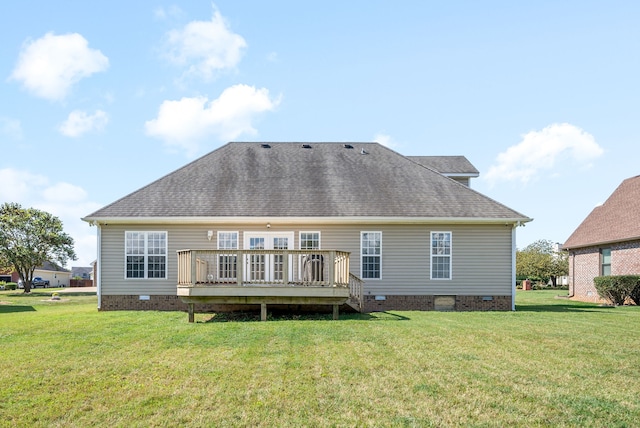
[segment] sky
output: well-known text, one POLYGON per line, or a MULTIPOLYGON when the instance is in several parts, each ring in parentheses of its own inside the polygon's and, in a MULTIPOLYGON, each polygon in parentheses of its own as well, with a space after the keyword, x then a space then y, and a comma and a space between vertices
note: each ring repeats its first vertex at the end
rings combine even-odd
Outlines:
POLYGON ((542 239, 563 243, 593 209, 604 202, 623 180, 640 174, 640 24, 640 1, 410 1, 406 0, 296 1, 105 1, 33 0, 26 2, 2 2, 0 14, 0 203, 13 202, 51 212, 63 221, 65 232, 73 237, 78 258, 67 266, 88 266, 96 257, 96 229, 80 219, 230 141, 379 142, 404 155, 465 155, 480 172, 471 187, 534 220, 517 230, 518 249, 542 239))

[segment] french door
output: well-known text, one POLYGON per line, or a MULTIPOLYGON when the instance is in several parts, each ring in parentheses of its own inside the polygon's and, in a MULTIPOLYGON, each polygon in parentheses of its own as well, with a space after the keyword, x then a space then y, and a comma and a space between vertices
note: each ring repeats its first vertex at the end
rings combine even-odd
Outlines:
MULTIPOLYGON (((279 282, 284 280, 284 255, 280 254, 268 254, 253 254, 245 255, 245 259, 244 280, 251 281, 279 282)), ((294 236, 293 232, 275 232, 245 233, 244 238, 244 248, 252 250, 280 250, 293 249, 294 236)), ((292 274, 292 267, 290 262, 288 272, 290 279, 292 274)))

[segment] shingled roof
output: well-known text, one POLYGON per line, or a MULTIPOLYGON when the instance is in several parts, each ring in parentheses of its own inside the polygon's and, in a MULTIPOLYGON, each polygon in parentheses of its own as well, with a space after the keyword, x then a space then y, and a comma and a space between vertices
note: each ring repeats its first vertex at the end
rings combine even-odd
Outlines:
POLYGON ((463 219, 481 221, 530 221, 527 217, 431 169, 376 143, 249 143, 231 142, 86 217, 86 221, 163 218, 270 217, 384 217, 406 218, 463 219))
POLYGON ((475 177, 479 176, 479 171, 470 163, 466 157, 462 156, 406 156, 410 159, 413 160, 422 165, 431 168, 444 175, 449 176, 462 175, 471 177, 475 177))
POLYGON ((595 208, 584 220, 567 240, 563 246, 564 249, 570 249, 640 239, 640 175, 623 181, 605 202, 604 204, 595 208))

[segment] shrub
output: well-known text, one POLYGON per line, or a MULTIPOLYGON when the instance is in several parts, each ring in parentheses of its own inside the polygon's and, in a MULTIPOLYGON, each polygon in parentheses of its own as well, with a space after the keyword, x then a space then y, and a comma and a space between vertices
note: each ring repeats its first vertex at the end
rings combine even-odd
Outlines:
POLYGON ((640 279, 629 296, 633 302, 637 305, 640 305, 640 279))
POLYGON ((631 297, 632 294, 640 282, 640 276, 636 275, 622 275, 618 276, 602 276, 594 278, 594 285, 600 297, 609 301, 616 306, 624 304, 627 299, 631 297))
POLYGON ((16 290, 17 288, 17 284, 13 282, 9 282, 5 284, 5 289, 8 290, 16 290))

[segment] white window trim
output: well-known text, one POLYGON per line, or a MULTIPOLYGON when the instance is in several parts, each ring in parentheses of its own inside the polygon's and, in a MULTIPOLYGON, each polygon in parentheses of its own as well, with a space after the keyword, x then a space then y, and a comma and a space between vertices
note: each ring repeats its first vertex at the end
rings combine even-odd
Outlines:
POLYGON ((127 230, 124 233, 124 266, 123 273, 124 279, 128 281, 151 280, 167 280, 169 277, 169 268, 168 245, 169 238, 168 231, 161 231, 157 230, 153 231, 127 230), (144 243, 145 247, 144 254, 144 276, 140 278, 131 278, 127 277, 127 258, 129 255, 127 252, 127 233, 141 233, 145 235, 144 243), (165 276, 160 278, 149 278, 148 275, 148 235, 154 233, 163 233, 165 236, 165 276))
POLYGON ((452 258, 453 250, 453 235, 451 231, 431 231, 429 236, 430 238, 429 243, 429 247, 430 257, 429 261, 430 279, 436 281, 448 281, 452 280, 453 264, 452 258), (433 278, 433 257, 438 256, 440 257, 444 255, 433 254, 433 235, 436 234, 442 234, 440 233, 449 234, 450 247, 449 260, 449 278, 433 278))
POLYGON ((372 280, 370 281, 375 281, 382 280, 383 277, 382 272, 382 258, 383 250, 382 252, 383 244, 383 240, 382 231, 361 231, 360 234, 360 278, 367 281, 372 280), (363 253, 362 241, 364 233, 376 233, 380 235, 380 254, 376 256, 380 259, 379 277, 375 278, 364 278, 363 273, 363 265, 362 261, 364 256, 363 253))
MULTIPOLYGON (((239 231, 235 231, 219 230, 216 234, 216 249, 221 250, 237 251, 240 246, 240 236, 239 231), (236 248, 221 248, 220 245, 221 241, 220 234, 235 234, 236 242, 236 248)), ((220 280, 230 281, 231 280, 237 280, 237 277, 229 277, 220 275, 220 261, 223 254, 218 254, 216 262, 216 274, 220 280)), ((235 260, 236 266, 236 274, 237 276, 238 262, 237 255, 235 260)))
MULTIPOLYGON (((290 244, 288 249, 293 249, 296 247, 294 246, 295 242, 294 239, 295 233, 286 231, 280 232, 267 232, 249 231, 245 231, 243 241, 244 249, 249 249, 250 238, 254 237, 264 237, 270 240, 274 237, 286 237, 290 244)), ((268 248, 272 246, 271 242, 267 245, 266 240, 264 245, 268 248)))
POLYGON ((240 235, 238 231, 232 231, 218 230, 216 236, 216 248, 219 249, 223 249, 221 248, 220 247, 220 241, 221 243, 220 235, 223 234, 235 234, 236 236, 236 250, 239 249, 240 245, 240 235))
POLYGON ((321 240, 322 239, 320 231, 299 231, 298 240, 298 244, 299 249, 303 249, 301 244, 302 240, 301 235, 304 234, 318 234, 318 248, 316 249, 322 249, 321 240))

